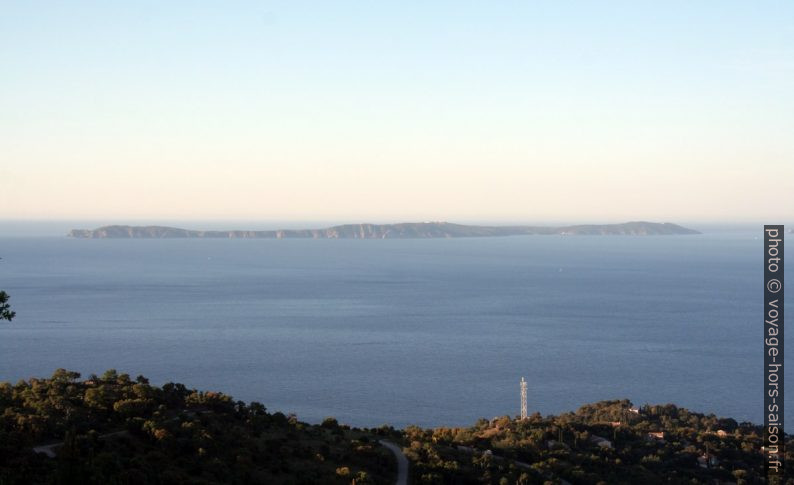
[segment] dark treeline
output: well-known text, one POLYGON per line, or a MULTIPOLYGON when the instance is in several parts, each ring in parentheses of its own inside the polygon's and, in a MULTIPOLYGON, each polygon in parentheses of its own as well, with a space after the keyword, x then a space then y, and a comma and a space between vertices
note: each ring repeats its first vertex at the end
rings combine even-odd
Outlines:
MULTIPOLYGON (((404 433, 405 450, 414 465, 413 474, 420 483, 554 484, 559 483, 586 484, 737 484, 764 483, 763 434, 760 426, 693 412, 670 404, 634 408, 628 400, 614 400, 585 405, 575 412, 545 417, 535 414, 522 421, 507 416, 477 422, 473 427, 424 429, 409 426, 404 433)), ((787 476, 794 476, 791 455, 787 454, 787 476)))
POLYGON ((328 419, 321 425, 309 425, 281 413, 269 413, 263 405, 255 402, 246 404, 221 393, 190 390, 181 384, 169 383, 159 387, 153 386, 142 376, 135 378, 112 371, 80 381, 80 374, 60 369, 49 379, 32 379, 14 384, 0 383, 0 484, 60 483, 93 484, 326 483, 388 483, 394 473, 394 457, 369 437, 376 434, 338 425, 334 419, 328 419))
POLYGON ((632 484, 764 483, 761 427, 697 413, 672 405, 633 407, 629 401, 606 401, 584 406, 576 412, 544 417, 536 414, 523 421, 506 417, 478 421, 473 427, 424 429, 418 427, 358 429, 339 424, 331 417, 318 426, 301 422, 294 416, 268 412, 262 404, 236 401, 222 393, 191 390, 180 384, 150 385, 147 379, 111 371, 83 378, 77 373, 60 369, 47 379, 32 379, 14 384, 0 383, 0 485, 39 483, 87 484, 336 483, 343 484, 393 483, 396 473, 395 459, 377 440, 385 437, 401 445, 411 464, 412 483, 465 484, 632 484))

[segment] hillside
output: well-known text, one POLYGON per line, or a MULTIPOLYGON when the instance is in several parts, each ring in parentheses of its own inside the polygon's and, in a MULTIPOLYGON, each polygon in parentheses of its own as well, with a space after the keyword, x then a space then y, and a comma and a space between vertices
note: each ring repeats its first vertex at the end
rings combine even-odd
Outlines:
POLYGON ((93 230, 83 229, 73 229, 68 233, 68 237, 81 238, 270 238, 358 239, 487 237, 525 235, 674 235, 698 234, 700 232, 670 223, 657 223, 640 221, 617 224, 591 225, 579 225, 556 227, 526 226, 485 226, 456 224, 445 222, 403 223, 395 224, 351 224, 335 226, 323 229, 252 231, 244 230, 218 231, 201 231, 162 226, 138 226, 116 225, 101 227, 93 230))
POLYGON ((575 412, 545 417, 536 414, 523 421, 506 416, 477 422, 472 427, 398 430, 385 426, 375 429, 355 429, 328 418, 321 424, 306 424, 296 417, 268 411, 262 404, 238 402, 223 393, 196 391, 174 383, 154 387, 142 375, 134 379, 113 370, 82 380, 80 374, 59 369, 48 379, 32 379, 14 384, 0 383, 0 484, 44 483, 193 484, 235 483, 274 484, 330 483, 347 484, 395 483, 396 467, 394 456, 378 442, 384 438, 398 444, 408 458, 412 483, 461 484, 635 484, 762 483, 762 427, 710 415, 704 415, 671 405, 634 407, 628 400, 605 401, 584 406, 575 412))
POLYGON ((239 402, 222 393, 191 390, 180 384, 168 383, 161 387, 152 386, 141 376, 134 379, 114 371, 82 380, 80 374, 59 369, 50 379, 32 379, 14 384, 0 383, 0 484, 70 483, 79 484, 183 484, 246 483, 269 484, 349 484, 353 478, 358 484, 392 482, 395 468, 393 455, 371 439, 375 434, 338 425, 332 418, 319 425, 303 424, 294 416, 268 412, 262 404, 239 402))

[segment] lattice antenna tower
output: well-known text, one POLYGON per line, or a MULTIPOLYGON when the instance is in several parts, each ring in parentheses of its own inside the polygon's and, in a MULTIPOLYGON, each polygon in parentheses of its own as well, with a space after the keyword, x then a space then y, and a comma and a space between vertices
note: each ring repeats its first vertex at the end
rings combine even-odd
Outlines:
POLYGON ((522 421, 528 418, 527 408, 527 383, 522 376, 520 383, 521 407, 520 416, 522 421))

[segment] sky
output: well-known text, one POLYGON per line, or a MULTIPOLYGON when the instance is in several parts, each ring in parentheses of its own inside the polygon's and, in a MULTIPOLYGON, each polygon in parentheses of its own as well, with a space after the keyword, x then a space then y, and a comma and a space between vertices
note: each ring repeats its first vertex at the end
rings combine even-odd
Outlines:
POLYGON ((0 219, 21 220, 328 220, 354 222, 433 220, 612 222, 621 220, 794 221, 794 3, 787 1, 614 1, 494 2, 156 1, 112 2, 104 1, 6 1, 0 7, 0 219))

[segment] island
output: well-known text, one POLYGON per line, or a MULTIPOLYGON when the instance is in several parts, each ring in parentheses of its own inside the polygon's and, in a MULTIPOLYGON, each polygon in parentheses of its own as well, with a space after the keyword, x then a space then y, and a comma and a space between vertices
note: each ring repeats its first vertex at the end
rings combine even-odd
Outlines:
POLYGON ((292 229, 256 231, 248 230, 208 231, 191 230, 164 226, 143 226, 113 225, 100 227, 96 229, 73 229, 68 233, 68 237, 93 239, 104 238, 258 238, 267 239, 303 238, 324 239, 378 239, 401 238, 441 238, 486 237, 528 235, 625 235, 636 236, 659 235, 683 235, 700 234, 700 232, 671 223, 658 223, 641 221, 614 224, 578 225, 555 227, 516 225, 506 226, 493 226, 465 225, 446 222, 433 222, 382 224, 351 224, 339 225, 321 229, 292 229))

